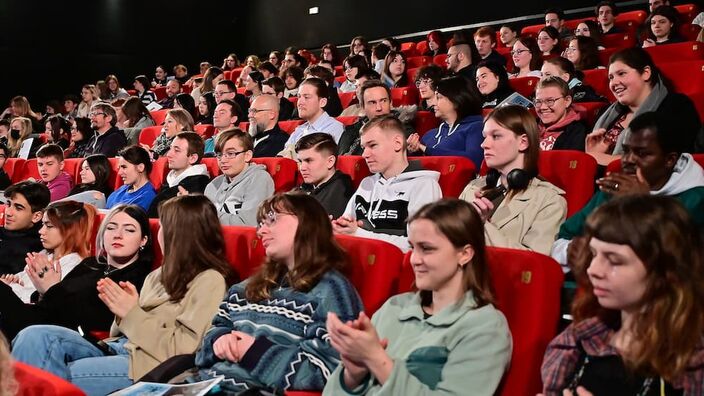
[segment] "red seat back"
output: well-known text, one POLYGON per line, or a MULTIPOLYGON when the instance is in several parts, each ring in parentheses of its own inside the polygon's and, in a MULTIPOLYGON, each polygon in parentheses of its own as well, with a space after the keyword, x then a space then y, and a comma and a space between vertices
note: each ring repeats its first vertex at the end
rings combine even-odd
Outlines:
POLYGON ((166 89, 165 85, 164 87, 157 87, 150 89, 154 92, 157 99, 157 101, 161 100, 167 97, 166 89))
POLYGON ((350 261, 348 276, 360 295, 364 305, 366 314, 372 316, 383 304, 386 300, 397 292, 403 263, 403 254, 399 248, 389 243, 380 240, 363 238, 345 235, 335 235, 336 240, 347 251, 350 261))
POLYGON ((428 47, 428 42, 424 40, 416 43, 416 53, 419 55, 421 55, 427 52, 429 48, 428 47))
POLYGON ((681 21, 685 23, 691 23, 696 16, 697 16, 700 11, 698 6, 694 4, 684 4, 680 5, 674 6, 678 12, 680 16, 681 21))
POLYGON ((336 165, 337 169, 351 177, 354 188, 356 189, 364 178, 372 174, 371 173, 366 163, 366 162, 362 156, 338 156, 336 165))
POLYGON ((80 167, 84 159, 82 158, 69 158, 64 160, 64 171, 70 175, 71 175, 74 182, 76 184, 80 183, 80 167))
POLYGON ((151 114, 152 118, 157 126, 162 125, 169 109, 159 109, 161 110, 150 111, 150 116, 151 114))
POLYGON ((447 54, 439 54, 433 57, 433 63, 444 68, 446 67, 446 62, 447 54))
POLYGON ((223 226, 223 233, 225 241, 226 251, 226 258, 230 265, 241 281, 255 273, 263 262, 265 257, 265 252, 260 240, 257 237, 255 227, 241 226, 223 226))
POLYGON ((428 131, 438 127, 442 121, 435 117, 434 113, 429 111, 418 111, 415 118, 414 123, 414 129, 421 137, 428 131))
POLYGON ((412 68, 416 68, 424 66, 433 63, 433 58, 430 56, 415 56, 413 57, 409 57, 406 62, 406 67, 407 69, 412 68))
MULTIPOLYGON (((642 10, 635 10, 637 11, 622 12, 618 14, 615 18, 615 23, 619 24, 630 23, 634 24, 636 27, 644 22, 647 17, 648 13, 642 10)), ((629 24, 625 26, 630 26, 629 24)))
POLYGON ((605 48, 607 49, 601 50, 598 53, 600 64, 601 64, 608 68, 609 64, 609 60, 611 56, 612 55, 616 52, 620 50, 622 48, 605 48))
POLYGON ((414 105, 418 103, 418 90, 414 87, 408 87, 404 88, 391 88, 391 97, 393 106, 396 107, 403 105, 414 105))
POLYGON ((590 126, 594 126, 600 111, 609 104, 605 102, 582 102, 580 103, 575 103, 574 107, 581 115, 583 120, 590 126))
POLYGON ((350 92, 342 92, 338 93, 343 110, 344 109, 350 106, 352 102, 356 97, 356 93, 354 91, 350 92))
POLYGON ((119 167, 119 158, 115 157, 110 157, 112 158, 108 158, 111 166, 111 171, 109 179, 109 185, 115 190, 119 188, 119 187, 123 185, 123 180, 119 177, 118 173, 119 167))
POLYGON ((636 44, 636 38, 634 34, 627 32, 623 33, 616 33, 604 35, 602 41, 603 46, 607 48, 616 48, 620 49, 634 47, 636 44))
POLYGON ((584 70, 584 78, 583 82, 587 85, 592 87, 597 93, 605 97, 610 101, 615 101, 615 98, 609 88, 608 73, 608 69, 593 69, 589 70, 584 70))
POLYGON ((205 165, 210 175, 211 179, 221 174, 217 161, 217 159, 213 157, 202 158, 201 163, 205 165))
MULTIPOLYGON (((513 339, 513 348, 510 366, 496 395, 505 396, 532 396, 541 391, 542 387, 540 369, 546 347, 556 334, 560 304, 560 292, 563 280, 563 273, 559 264, 549 257, 535 252, 494 247, 487 247, 487 259, 491 275, 491 282, 495 300, 495 305, 506 317, 513 339)), ((411 252, 406 252, 404 259, 399 292, 410 291, 414 276, 410 260, 411 252)))
POLYGON ((400 50, 402 52, 407 56, 405 57, 412 57, 417 54, 416 53, 415 46, 416 46, 415 42, 403 42, 405 43, 401 43, 400 50))
POLYGON ((697 40, 697 38, 702 28, 702 26, 689 23, 685 23, 680 25, 679 32, 681 37, 686 40, 691 41, 697 40))
POLYGON ((143 128, 140 132, 139 137, 139 143, 147 145, 150 147, 152 147, 156 138, 161 134, 162 127, 158 125, 156 126, 152 126, 143 128))
POLYGON ((704 121, 704 60, 692 60, 688 61, 662 63, 658 65, 659 69, 666 78, 671 81, 675 91, 685 94, 691 99, 699 114, 701 120, 704 121))
POLYGON ((204 140, 209 138, 213 136, 215 133, 215 128, 213 125, 207 124, 200 124, 194 126, 194 131, 200 135, 204 140))
POLYGON ((335 117, 337 121, 341 122, 344 126, 348 126, 353 124, 357 122, 358 118, 358 116, 337 116, 339 117, 335 117))
POLYGON ((6 205, 4 204, 0 204, 0 227, 4 227, 5 219, 5 213, 6 205))
POLYGON ((251 162, 258 164, 265 165, 269 174, 273 177, 276 192, 284 192, 289 191, 295 187, 298 169, 297 162, 289 158, 275 157, 273 158, 264 157, 260 158, 253 158, 251 162))
POLYGON ((535 24, 537 25, 532 25, 524 27, 521 30, 521 36, 527 36, 536 38, 537 37, 540 30, 545 27, 545 24, 535 24))
POLYGON ((304 123, 304 121, 302 120, 290 120, 286 121, 279 121, 278 125, 281 130, 289 134, 293 133, 298 126, 304 123))
POLYGON ((509 79, 509 84, 513 90, 526 97, 527 98, 533 97, 537 83, 541 79, 537 77, 520 77, 518 78, 513 78, 509 79))
POLYGON ((591 198, 594 193, 594 181, 596 177, 597 168, 597 164, 594 158, 584 152, 574 151, 551 150, 541 152, 539 159, 539 167, 540 175, 553 184, 565 191, 565 198, 567 202, 567 215, 568 217, 580 210, 591 198))
POLYGON ((37 164, 37 158, 25 160, 21 167, 19 172, 17 181, 23 181, 32 178, 36 181, 40 181, 41 179, 38 169, 37 164))
POLYGON ((167 157, 163 156, 152 162, 152 170, 150 174, 150 182, 158 192, 164 182, 169 171, 167 157))
POLYGON ((3 168, 6 173, 13 183, 20 181, 19 177, 21 177, 21 170, 25 161, 24 159, 20 158, 7 158, 3 167, 3 168))
POLYGON ((26 396, 85 396, 84 392, 76 386, 65 380, 50 373, 26 364, 16 361, 13 363, 14 375, 19 387, 16 394, 26 396))
POLYGON ((656 65, 660 66, 662 63, 666 63, 679 61, 700 60, 704 60, 704 43, 693 41, 688 41, 686 42, 655 46, 646 48, 645 49, 651 56, 656 65))
POLYGON ((458 197, 469 182, 475 176, 476 172, 474 163, 466 157, 452 156, 425 156, 421 157, 410 157, 409 160, 416 160, 420 161, 422 167, 428 170, 438 171, 440 174, 439 183, 444 197, 458 197))

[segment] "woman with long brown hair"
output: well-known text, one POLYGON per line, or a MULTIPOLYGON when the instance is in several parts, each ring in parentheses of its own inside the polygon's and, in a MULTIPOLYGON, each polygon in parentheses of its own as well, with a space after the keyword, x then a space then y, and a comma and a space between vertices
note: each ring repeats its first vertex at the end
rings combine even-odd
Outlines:
POLYGON ((327 327, 332 346, 341 354, 341 364, 329 378, 323 395, 368 394, 421 395, 441 390, 447 394, 490 395, 494 393, 508 365, 511 353, 511 338, 506 319, 493 305, 489 268, 486 260, 483 226, 479 215, 469 203, 454 198, 426 204, 408 219, 409 240, 412 250, 410 261, 415 275, 415 282, 418 292, 399 295, 388 300, 371 320, 362 312, 355 321, 348 321, 332 313, 328 315, 327 327))
POLYGON ((702 395, 704 391, 704 263, 701 237, 686 210, 674 198, 648 195, 633 195, 609 201, 594 212, 587 220, 584 237, 580 242, 573 269, 581 290, 573 305, 574 322, 549 345, 543 363, 542 372, 545 396, 594 394, 643 395, 702 395))
POLYGON ((333 312, 345 320, 353 320, 364 307, 352 284, 340 273, 346 268, 347 258, 333 236, 332 227, 326 212, 314 197, 298 193, 274 195, 260 205, 257 216, 259 223, 258 234, 266 251, 266 260, 258 272, 246 281, 232 287, 219 309, 196 357, 201 377, 209 377, 213 373, 226 376, 226 380, 221 385, 226 392, 235 392, 250 387, 274 387, 278 389, 292 389, 321 390, 331 372, 339 362, 338 354, 329 343, 325 322, 329 312, 333 312))
POLYGON ((16 359, 48 371, 74 383, 88 394, 103 395, 128 386, 167 359, 175 355, 192 353, 197 349, 226 290, 225 276, 229 273, 229 265, 224 258, 224 240, 215 208, 206 197, 199 195, 185 195, 166 201, 161 207, 158 240, 164 254, 163 264, 148 275, 140 292, 131 282, 115 282, 107 278, 100 280, 97 286, 99 297, 116 317, 110 332, 112 338, 105 340, 106 349, 102 350, 85 340, 78 332, 54 326, 35 326, 25 329, 16 337, 13 352, 16 359), (37 349, 46 352, 37 354, 37 349))

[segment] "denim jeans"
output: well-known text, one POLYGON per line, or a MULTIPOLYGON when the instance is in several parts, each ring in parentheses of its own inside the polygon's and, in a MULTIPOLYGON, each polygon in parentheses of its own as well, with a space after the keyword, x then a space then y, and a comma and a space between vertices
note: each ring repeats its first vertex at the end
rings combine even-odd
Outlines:
POLYGON ((129 354, 123 345, 128 339, 124 338, 108 344, 118 354, 111 356, 105 356, 103 352, 84 338, 77 332, 63 327, 48 325, 29 326, 20 332, 12 342, 12 354, 15 359, 54 374, 73 383, 89 395, 104 395, 134 384, 128 375, 129 369, 129 354))

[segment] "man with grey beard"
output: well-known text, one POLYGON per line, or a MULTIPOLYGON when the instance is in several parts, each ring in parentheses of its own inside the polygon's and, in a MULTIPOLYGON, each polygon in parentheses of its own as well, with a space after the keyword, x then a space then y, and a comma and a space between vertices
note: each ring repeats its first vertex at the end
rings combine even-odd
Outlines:
POLYGON ((284 148, 285 144, 289 138, 289 135, 281 130, 278 125, 279 107, 279 101, 277 97, 270 95, 259 95, 253 101, 248 111, 249 123, 248 131, 254 142, 253 156, 256 158, 261 157, 274 157, 284 148))

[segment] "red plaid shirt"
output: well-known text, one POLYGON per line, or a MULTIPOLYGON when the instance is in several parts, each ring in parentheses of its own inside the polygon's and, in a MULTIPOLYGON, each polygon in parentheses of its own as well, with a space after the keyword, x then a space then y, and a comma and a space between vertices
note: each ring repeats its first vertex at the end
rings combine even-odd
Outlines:
MULTIPOLYGON (((618 355, 618 351, 608 343, 615 331, 596 318, 592 318, 576 324, 572 324, 550 343, 546 351, 541 370, 545 396, 562 396, 562 391, 570 384, 583 358, 582 353, 578 347, 578 341, 585 353, 591 356, 603 356, 618 355)), ((684 374, 672 383, 673 388, 684 390, 684 396, 699 396, 704 395, 704 337, 703 337, 684 374)))

